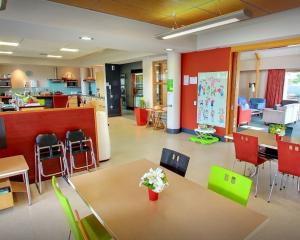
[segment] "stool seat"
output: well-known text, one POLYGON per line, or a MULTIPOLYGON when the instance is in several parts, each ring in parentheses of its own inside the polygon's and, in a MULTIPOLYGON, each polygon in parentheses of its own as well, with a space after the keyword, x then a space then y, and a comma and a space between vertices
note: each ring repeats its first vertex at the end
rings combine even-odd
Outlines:
POLYGON ((58 158, 63 157, 63 153, 59 147, 53 147, 51 152, 50 150, 49 152, 49 149, 41 149, 40 152, 40 158, 41 162, 43 160, 54 159, 58 158))
MULTIPOLYGON (((73 144, 72 147, 72 154, 76 154, 81 153, 88 152, 90 151, 90 147, 86 145, 79 146, 81 145, 79 144, 77 145, 73 144)), ((68 147, 67 152, 70 152, 70 148, 69 149, 68 147)))

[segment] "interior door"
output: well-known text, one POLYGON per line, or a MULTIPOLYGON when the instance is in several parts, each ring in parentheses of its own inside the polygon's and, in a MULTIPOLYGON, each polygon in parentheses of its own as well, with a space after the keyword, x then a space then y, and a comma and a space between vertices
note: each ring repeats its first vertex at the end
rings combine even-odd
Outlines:
POLYGON ((116 116, 120 116, 121 114, 121 87, 120 78, 121 76, 120 65, 112 64, 105 64, 106 78, 107 107, 108 111, 108 116, 111 117, 116 116))

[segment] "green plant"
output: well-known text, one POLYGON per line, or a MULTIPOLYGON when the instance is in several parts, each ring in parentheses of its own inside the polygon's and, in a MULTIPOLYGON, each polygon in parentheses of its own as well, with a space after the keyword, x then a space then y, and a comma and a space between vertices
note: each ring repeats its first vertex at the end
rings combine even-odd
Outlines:
POLYGON ((146 105, 145 102, 144 98, 141 98, 139 104, 140 109, 141 108, 145 108, 146 105))
POLYGON ((285 134, 286 126, 282 124, 271 124, 269 127, 269 133, 274 134, 278 134, 283 135, 285 134))

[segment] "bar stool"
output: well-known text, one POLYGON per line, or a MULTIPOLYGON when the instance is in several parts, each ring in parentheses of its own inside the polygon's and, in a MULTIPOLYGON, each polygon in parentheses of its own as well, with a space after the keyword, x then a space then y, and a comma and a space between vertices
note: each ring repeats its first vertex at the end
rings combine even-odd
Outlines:
POLYGON ((89 171, 89 167, 94 166, 96 169, 96 161, 93 146, 93 142, 91 138, 90 137, 86 137, 84 133, 81 129, 77 129, 79 130, 68 131, 66 134, 66 139, 65 143, 66 147, 66 152, 68 152, 70 157, 71 176, 73 173, 73 169, 77 170, 85 168, 89 171), (75 160, 74 155, 77 154, 82 154, 80 153, 85 153, 85 155, 86 165, 81 167, 77 167, 75 163, 75 160), (88 161, 88 152, 90 152, 91 162, 89 165, 88 161))
POLYGON ((36 137, 35 152, 35 183, 38 189, 39 193, 42 193, 42 177, 50 177, 56 175, 61 174, 65 177, 69 178, 69 171, 67 161, 65 155, 65 149, 63 143, 59 141, 57 137, 53 132, 49 134, 40 134, 36 137), (43 162, 47 160, 51 160, 59 158, 60 162, 60 171, 55 173, 47 174, 44 173, 43 162))

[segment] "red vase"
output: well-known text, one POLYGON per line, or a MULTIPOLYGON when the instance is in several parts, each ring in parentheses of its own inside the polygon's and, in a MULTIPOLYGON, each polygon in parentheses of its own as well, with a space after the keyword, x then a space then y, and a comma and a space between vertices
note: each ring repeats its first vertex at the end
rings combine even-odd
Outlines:
POLYGON ((158 199, 159 194, 153 191, 149 188, 148 189, 148 193, 150 202, 151 201, 157 201, 158 199))

